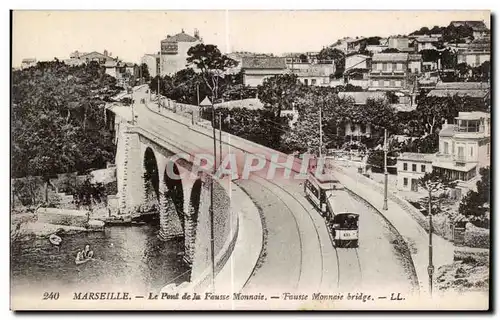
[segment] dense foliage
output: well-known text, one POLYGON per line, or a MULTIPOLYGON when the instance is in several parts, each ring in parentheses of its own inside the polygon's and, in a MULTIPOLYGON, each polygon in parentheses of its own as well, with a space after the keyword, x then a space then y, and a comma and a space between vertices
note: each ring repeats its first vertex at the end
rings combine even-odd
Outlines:
POLYGON ((47 178, 57 173, 72 172, 82 172, 92 168, 102 167, 114 158, 114 148, 111 135, 105 128, 105 117, 104 106, 111 96, 115 95, 122 89, 116 86, 116 80, 105 73, 104 69, 94 62, 81 66, 69 66, 56 60, 48 62, 39 62, 35 67, 14 71, 12 75, 12 164, 11 168, 13 178, 31 175, 39 175, 47 178))
POLYGON ((477 221, 481 221, 488 217, 485 216, 490 210, 490 187, 491 172, 489 167, 480 169, 481 180, 476 183, 477 191, 470 191, 465 195, 460 204, 459 209, 459 213, 469 218, 473 222, 477 221))

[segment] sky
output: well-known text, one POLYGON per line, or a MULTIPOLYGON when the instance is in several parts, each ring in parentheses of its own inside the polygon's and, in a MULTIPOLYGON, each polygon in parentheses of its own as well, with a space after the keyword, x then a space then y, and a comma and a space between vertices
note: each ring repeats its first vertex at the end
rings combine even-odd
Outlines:
POLYGON ((161 40, 182 30, 192 35, 196 27, 205 43, 215 44, 224 52, 245 51, 280 54, 286 52, 295 52, 318 51, 344 37, 369 36, 386 36, 410 33, 424 26, 431 27, 435 25, 446 26, 453 20, 484 20, 485 24, 490 28, 490 11, 300 11, 296 10, 280 11, 227 11, 14 11, 12 26, 12 58, 13 66, 19 66, 23 58, 36 58, 38 61, 69 58, 69 54, 76 50, 83 52, 97 51, 102 53, 105 49, 124 61, 138 63, 144 54, 158 52, 161 40))

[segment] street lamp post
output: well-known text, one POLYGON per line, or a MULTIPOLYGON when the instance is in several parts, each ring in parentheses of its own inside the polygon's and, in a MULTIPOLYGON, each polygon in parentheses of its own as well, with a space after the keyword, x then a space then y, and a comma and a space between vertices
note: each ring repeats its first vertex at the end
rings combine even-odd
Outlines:
POLYGON ((431 197, 432 195, 430 187, 429 190, 428 210, 429 220, 429 263, 428 267, 429 283, 429 288, 430 294, 432 297, 433 285, 433 275, 434 271, 433 260, 433 253, 432 236, 433 230, 432 211, 432 202, 431 197))
POLYGON ((216 171, 216 162, 217 158, 216 151, 217 151, 216 144, 215 116, 215 110, 213 102, 214 98, 214 95, 212 95, 211 107, 212 109, 212 118, 213 140, 213 152, 214 156, 213 171, 213 175, 211 179, 210 205, 210 211, 209 209, 210 217, 210 234, 211 260, 212 282, 212 290, 215 291, 215 264, 214 241, 214 182, 216 171))
POLYGON ((388 192, 388 180, 387 161, 387 129, 384 129, 384 197, 383 210, 388 210, 387 196, 388 192))

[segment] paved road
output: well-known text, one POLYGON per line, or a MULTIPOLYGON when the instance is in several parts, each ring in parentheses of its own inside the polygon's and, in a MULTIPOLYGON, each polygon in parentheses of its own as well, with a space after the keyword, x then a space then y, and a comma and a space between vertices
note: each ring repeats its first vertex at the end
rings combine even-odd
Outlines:
MULTIPOLYGON (((405 261, 391 243, 395 240, 394 232, 378 213, 360 201, 352 197, 348 199, 360 214, 360 249, 334 249, 322 217, 305 198, 299 180, 276 180, 270 181, 256 177, 251 180, 241 180, 237 183, 246 191, 262 211, 267 231, 267 243, 265 247, 265 256, 247 284, 246 291, 261 290, 280 292, 306 291, 313 292, 358 292, 362 290, 370 290, 384 295, 394 291, 405 293, 411 291, 411 270, 405 267, 405 261)), ((165 121, 163 117, 151 111, 143 104, 137 103, 143 98, 150 99, 145 88, 134 92, 135 105, 134 110, 139 125, 148 131, 164 136, 168 131, 168 138, 177 141, 194 151, 211 151, 213 143, 211 138, 186 129, 184 125, 169 121, 165 121)), ((241 150, 224 148, 223 153, 233 152, 241 156, 241 150)))

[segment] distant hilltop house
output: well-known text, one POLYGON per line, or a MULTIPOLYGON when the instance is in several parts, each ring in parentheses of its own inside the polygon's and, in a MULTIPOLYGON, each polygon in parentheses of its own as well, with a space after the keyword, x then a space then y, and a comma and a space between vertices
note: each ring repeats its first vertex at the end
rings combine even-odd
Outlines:
POLYGON ((35 58, 26 58, 22 60, 21 65, 21 69, 24 69, 29 68, 36 65, 37 61, 35 58))
POLYGON ((451 21, 450 26, 458 27, 461 26, 466 26, 471 28, 473 32, 473 36, 475 39, 484 37, 490 34, 490 30, 485 25, 484 21, 451 21))
POLYGON ((242 57, 243 84, 253 87, 258 87, 256 86, 261 85, 266 78, 287 73, 285 58, 279 57, 242 57))
POLYGON ((200 38, 198 29, 194 31, 194 36, 189 35, 182 30, 181 32, 173 36, 169 35, 160 42, 161 51, 160 49, 160 72, 161 76, 172 75, 185 68, 187 63, 188 54, 188 50, 192 47, 203 42, 202 38, 200 38))
POLYGON ((330 46, 335 49, 337 49, 347 54, 355 52, 357 52, 361 49, 361 45, 365 42, 366 42, 366 39, 362 37, 358 38, 352 38, 349 37, 338 40, 333 46, 330 46))
POLYGON ((116 58, 113 58, 110 52, 109 54, 107 50, 104 50, 103 54, 96 51, 95 51, 88 53, 82 53, 78 51, 75 51, 70 54, 70 60, 78 60, 82 62, 83 63, 88 63, 92 61, 98 62, 100 64, 104 64, 108 61, 112 60, 116 60, 116 58))

